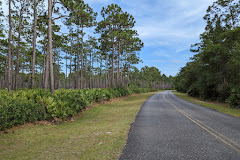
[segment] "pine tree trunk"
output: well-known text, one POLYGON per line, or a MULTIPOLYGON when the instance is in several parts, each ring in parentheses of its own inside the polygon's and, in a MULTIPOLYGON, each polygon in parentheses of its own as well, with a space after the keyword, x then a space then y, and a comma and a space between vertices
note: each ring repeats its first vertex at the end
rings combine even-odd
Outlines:
POLYGON ((105 75, 106 73, 105 82, 105 88, 109 88, 107 87, 108 85, 108 72, 106 70, 105 75))
POLYGON ((96 78, 98 78, 97 82, 98 84, 98 88, 100 88, 100 73, 98 71, 98 77, 96 78))
POLYGON ((42 71, 40 67, 39 79, 38 84, 38 88, 41 88, 42 83, 41 85, 42 79, 43 69, 42 71))
POLYGON ((17 53, 16 66, 15 81, 15 90, 16 92, 18 88, 19 78, 19 61, 20 47, 21 34, 22 26, 22 9, 21 7, 20 13, 19 24, 18 43, 17 53))
POLYGON ((100 69, 100 86, 98 87, 102 88, 102 60, 101 58, 100 69))
POLYGON ((31 88, 34 88, 35 83, 34 85, 35 68, 36 50, 36 40, 37 32, 36 34, 37 19, 37 4, 36 0, 34 0, 34 18, 33 33, 33 49, 32 64, 32 68, 31 83, 31 88))
POLYGON ((84 75, 83 70, 84 70, 83 65, 83 39, 84 35, 83 30, 83 24, 82 26, 82 33, 81 46, 81 89, 83 89, 84 81, 84 76, 83 73, 84 75))
MULTIPOLYGON (((77 79, 78 81, 77 76, 77 65, 78 67, 77 62, 77 57, 78 51, 77 51, 77 55, 75 52, 74 66, 75 66, 74 71, 75 72, 74 75, 74 86, 76 90, 77 88, 77 79)), ((78 50, 80 49, 76 49, 78 50)))
POLYGON ((13 84, 15 84, 14 81, 15 80, 14 75, 14 68, 13 70, 14 66, 14 60, 13 62, 14 56, 14 46, 15 38, 14 40, 15 32, 13 32, 12 39, 12 45, 11 50, 12 48, 11 54, 12 52, 11 65, 11 85, 12 83, 11 87, 13 90, 15 85, 13 84))
POLYGON ((114 52, 115 50, 114 37, 112 41, 113 42, 113 46, 112 50, 113 48, 112 53, 112 86, 114 89, 115 85, 114 72, 114 52))
POLYGON ((92 68, 92 54, 90 49, 90 59, 91 63, 90 61, 90 67, 89 80, 89 88, 91 89, 92 88, 91 84, 91 80, 92 68))
MULTIPOLYGON (((84 88, 87 88, 87 77, 88 76, 84 76, 84 85, 85 83, 84 88)), ((88 58, 84 59, 86 61, 85 64, 83 73, 85 73, 87 75, 86 73, 87 63, 87 59, 88 58)))
POLYGON ((54 84, 53 65, 52 48, 52 0, 48 0, 48 47, 47 52, 46 67, 45 82, 44 89, 47 90, 48 86, 48 81, 49 71, 50 73, 50 89, 51 93, 54 93, 54 84))
POLYGON ((46 71, 46 46, 44 42, 44 50, 43 63, 43 68, 42 81, 42 88, 44 88, 45 77, 46 71))
POLYGON ((72 67, 72 40, 71 38, 71 43, 70 56, 70 68, 69 81, 69 88, 73 88, 71 86, 71 81, 72 67))
POLYGON ((48 42, 49 51, 48 49, 49 53, 49 61, 50 65, 49 63, 50 71, 50 92, 53 93, 54 93, 54 81, 53 66, 53 61, 52 46, 52 0, 48 0, 48 4, 49 4, 48 8, 49 12, 48 27, 48 40, 49 44, 48 42))
POLYGON ((58 57, 58 66, 56 72, 57 70, 57 88, 58 90, 61 86, 60 85, 60 57, 58 57))
POLYGON ((65 83, 65 89, 67 89, 67 52, 66 54, 66 70, 65 83))
POLYGON ((92 88, 96 88, 95 83, 95 76, 93 76, 92 79, 92 88))
POLYGON ((5 76, 5 88, 8 88, 8 71, 9 67, 8 62, 9 64, 8 60, 9 62, 8 53, 6 56, 6 63, 5 76))
POLYGON ((118 52, 117 65, 118 65, 117 68, 117 87, 121 86, 119 84, 119 77, 120 73, 119 75, 120 69, 119 70, 120 66, 120 41, 119 43, 119 47, 118 45, 119 49, 118 52))
POLYGON ((123 84, 122 71, 120 71, 120 85, 122 88, 123 84))
POLYGON ((28 88, 30 88, 30 87, 31 83, 30 85, 31 81, 31 74, 28 74, 28 88))
POLYGON ((22 73, 22 83, 21 87, 24 88, 24 84, 25 76, 25 66, 24 68, 25 64, 23 64, 22 73))
POLYGON ((126 88, 126 83, 125 72, 123 75, 123 87, 126 88))
POLYGON ((44 86, 45 91, 47 91, 49 82, 49 54, 47 50, 46 61, 45 75, 44 86))
POLYGON ((9 30, 8 45, 8 82, 7 84, 9 93, 12 89, 12 79, 11 75, 12 77, 11 72, 11 59, 12 61, 11 52, 11 42, 12 32, 11 17, 11 0, 9 0, 9 30))
MULTIPOLYGON (((77 51, 78 49, 77 53, 78 51, 77 56, 77 89, 80 89, 80 81, 79 72, 80 74, 79 67, 80 58, 79 55, 79 45, 78 43, 78 47, 77 51)), ((81 80, 81 87, 82 89, 82 84, 83 82, 81 78, 81 80)), ((82 77, 82 72, 81 75, 82 77)), ((78 30, 79 30, 79 29, 78 28, 78 30)), ((79 33, 79 32, 78 31, 78 33, 79 33)), ((79 39, 79 38, 78 37, 78 39, 79 39)), ((79 42, 80 44, 80 41, 79 42)), ((82 60, 82 59, 81 58, 81 60, 82 60)), ((82 64, 81 65, 82 67, 82 64)), ((82 68, 81 67, 81 69, 82 69, 82 68)))

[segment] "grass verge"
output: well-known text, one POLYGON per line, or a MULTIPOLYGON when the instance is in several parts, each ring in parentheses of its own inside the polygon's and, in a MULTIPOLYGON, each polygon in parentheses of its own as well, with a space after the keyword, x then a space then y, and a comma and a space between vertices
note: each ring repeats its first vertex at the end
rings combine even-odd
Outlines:
POLYGON ((208 108, 215 109, 220 112, 228 114, 236 117, 240 117, 240 110, 238 109, 229 108, 228 105, 229 104, 216 102, 207 101, 203 101, 199 98, 191 97, 186 94, 187 93, 182 93, 175 91, 173 91, 174 94, 180 98, 181 98, 187 101, 204 106, 208 108))
POLYGON ((120 155, 126 142, 129 129, 131 124, 144 101, 145 101, 155 93, 147 93, 131 95, 126 97, 119 98, 105 104, 96 104, 95 107, 83 113, 82 116, 72 123, 65 123, 58 125, 51 124, 47 125, 39 125, 20 127, 16 129, 13 129, 14 133, 10 132, 6 134, 0 134, 0 159, 8 160, 9 159, 17 159, 21 160, 28 159, 65 159, 102 160, 108 160, 117 159, 120 155))

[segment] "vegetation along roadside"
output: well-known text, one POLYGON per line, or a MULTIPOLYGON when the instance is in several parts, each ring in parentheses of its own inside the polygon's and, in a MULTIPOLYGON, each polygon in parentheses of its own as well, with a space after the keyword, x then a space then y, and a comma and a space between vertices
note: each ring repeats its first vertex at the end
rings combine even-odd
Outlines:
POLYGON ((193 103, 198 104, 205 107, 213 109, 215 109, 220 112, 228 114, 236 117, 240 117, 240 110, 235 108, 230 108, 228 104, 224 103, 222 103, 211 101, 202 101, 202 99, 194 97, 191 97, 186 94, 188 93, 182 93, 175 91, 173 91, 174 94, 180 98, 184 99, 185 100, 193 103))
POLYGON ((133 93, 140 93, 152 91, 156 91, 156 89, 138 88, 133 89, 129 90, 122 88, 115 89, 113 88, 106 89, 92 89, 72 90, 62 89, 58 90, 53 94, 46 92, 42 89, 38 89, 32 90, 27 89, 21 90, 17 92, 9 92, 5 90, 0 91, 0 131, 20 124, 24 124, 28 122, 40 121, 45 120, 61 120, 63 121, 75 115, 83 109, 95 102, 99 102, 104 101, 123 96, 129 95, 133 93))
POLYGON ((93 160, 97 159, 101 160, 116 159, 119 157, 127 139, 127 135, 130 128, 130 124, 133 122, 135 117, 143 102, 157 92, 152 92, 150 93, 145 93, 135 94, 115 99, 115 100, 105 104, 98 104, 93 108, 84 112, 80 118, 71 123, 64 123, 60 125, 36 125, 28 127, 21 127, 17 129, 14 129, 14 133, 9 132, 8 134, 0 134, 0 149, 1 159, 55 159, 82 159, 86 160, 90 159, 93 160))

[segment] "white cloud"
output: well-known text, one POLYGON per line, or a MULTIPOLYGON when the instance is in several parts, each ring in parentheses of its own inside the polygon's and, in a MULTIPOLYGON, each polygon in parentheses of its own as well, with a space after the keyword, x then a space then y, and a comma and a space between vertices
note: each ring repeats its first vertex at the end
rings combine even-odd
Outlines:
POLYGON ((115 1, 113 0, 86 0, 85 3, 87 3, 91 5, 102 4, 107 4, 112 3, 115 1))
POLYGON ((158 50, 154 51, 151 55, 157 57, 155 56, 160 57, 165 57, 166 58, 171 57, 171 54, 166 52, 165 50, 158 50))
POLYGON ((185 47, 187 46, 179 48, 176 49, 176 53, 178 53, 188 50, 189 51, 190 50, 190 46, 185 47))
POLYGON ((172 41, 183 41, 195 40, 204 29, 204 22, 202 18, 203 17, 208 6, 211 5, 214 0, 195 0, 191 1, 187 0, 163 0, 159 1, 145 0, 138 0, 136 6, 136 1, 126 0, 121 0, 126 6, 132 15, 133 14, 137 21, 136 30, 138 30, 140 36, 144 41, 147 46, 152 46, 153 41, 155 42, 155 45, 158 45, 157 41, 153 39, 165 38, 163 40, 169 43, 172 41), (150 38, 152 41, 149 41, 150 38))

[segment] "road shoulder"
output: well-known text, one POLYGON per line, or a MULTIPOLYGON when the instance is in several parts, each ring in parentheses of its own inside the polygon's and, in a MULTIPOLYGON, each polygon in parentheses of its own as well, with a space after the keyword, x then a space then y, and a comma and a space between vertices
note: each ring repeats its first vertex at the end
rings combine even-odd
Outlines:
POLYGON ((216 102, 205 101, 199 98, 191 97, 189 96, 185 93, 181 93, 176 91, 172 91, 176 96, 180 98, 189 102, 203 106, 208 108, 213 109, 219 112, 234 116, 235 117, 239 117, 240 119, 240 110, 238 109, 229 108, 228 105, 229 104, 216 102))

